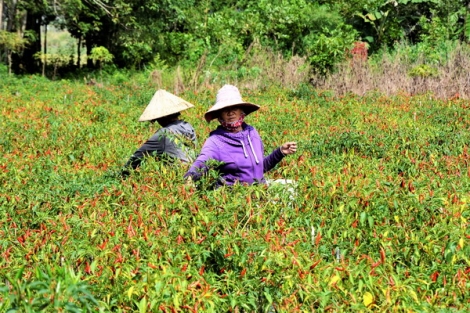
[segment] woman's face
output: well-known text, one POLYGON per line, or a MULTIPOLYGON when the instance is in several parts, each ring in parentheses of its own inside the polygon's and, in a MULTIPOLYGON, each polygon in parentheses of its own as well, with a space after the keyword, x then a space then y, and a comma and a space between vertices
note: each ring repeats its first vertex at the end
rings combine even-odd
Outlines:
POLYGON ((221 119, 225 121, 226 122, 234 122, 240 119, 240 118, 243 113, 242 109, 240 107, 234 106, 232 107, 230 107, 222 109, 220 115, 221 119))

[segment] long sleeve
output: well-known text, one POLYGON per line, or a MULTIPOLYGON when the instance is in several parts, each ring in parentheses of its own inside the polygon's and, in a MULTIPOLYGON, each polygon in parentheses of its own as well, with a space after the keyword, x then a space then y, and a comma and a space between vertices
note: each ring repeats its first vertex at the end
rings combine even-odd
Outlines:
POLYGON ((162 154, 165 150, 166 143, 165 132, 164 128, 160 129, 149 139, 136 151, 134 153, 124 166, 126 168, 132 167, 133 170, 139 167, 144 157, 149 156, 155 154, 162 154))
POLYGON ((200 153, 190 168, 183 177, 185 178, 190 177, 195 181, 199 180, 204 173, 207 172, 207 167, 206 162, 210 160, 219 160, 218 153, 218 149, 214 145, 213 141, 209 138, 207 139, 202 148, 200 153))
POLYGON ((265 173, 274 168, 284 157, 284 156, 281 151, 280 148, 276 148, 271 154, 267 156, 263 159, 263 172, 265 173))

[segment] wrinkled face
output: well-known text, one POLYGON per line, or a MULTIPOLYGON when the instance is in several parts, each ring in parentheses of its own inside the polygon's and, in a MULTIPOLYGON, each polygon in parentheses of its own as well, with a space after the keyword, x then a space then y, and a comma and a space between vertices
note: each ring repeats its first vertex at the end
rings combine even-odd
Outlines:
POLYGON ((241 108, 236 106, 231 106, 233 107, 228 107, 221 110, 220 113, 220 118, 226 122, 227 122, 231 123, 236 121, 240 118, 243 113, 242 109, 241 108))

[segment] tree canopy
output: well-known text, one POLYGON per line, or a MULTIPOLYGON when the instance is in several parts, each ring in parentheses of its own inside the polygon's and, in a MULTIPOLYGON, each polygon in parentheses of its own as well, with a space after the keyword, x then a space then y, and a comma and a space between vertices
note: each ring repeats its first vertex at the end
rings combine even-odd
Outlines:
MULTIPOLYGON (((255 42, 271 48, 288 57, 296 54, 304 56, 318 69, 327 70, 343 57, 345 52, 353 47, 354 42, 360 41, 367 42, 370 53, 403 40, 413 43, 452 40, 468 41, 470 33, 469 11, 470 0, 317 0, 283 0, 279 1, 261 0, 170 0, 143 1, 139 0, 0 0, 0 30, 16 34, 27 42, 21 51, 14 51, 14 68, 29 72, 38 71, 39 67, 32 56, 41 50, 41 26, 51 24, 67 31, 78 40, 77 55, 84 46, 89 57, 94 47, 104 47, 112 54, 114 64, 119 67, 138 68, 144 66, 157 58, 171 65, 183 63, 194 64, 204 55, 212 56, 215 62, 228 63, 241 60, 246 50, 255 42)), ((11 48, 0 42, 6 52, 11 48)), ((87 65, 94 66, 90 57, 87 65)))

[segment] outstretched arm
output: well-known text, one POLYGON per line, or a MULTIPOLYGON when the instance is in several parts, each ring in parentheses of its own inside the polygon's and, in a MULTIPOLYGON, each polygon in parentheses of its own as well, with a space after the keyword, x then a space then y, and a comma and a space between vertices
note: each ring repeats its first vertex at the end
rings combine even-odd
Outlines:
POLYGON ((263 163, 263 168, 265 174, 267 172, 276 166, 286 155, 289 155, 295 153, 297 149, 297 145, 296 142, 286 142, 281 146, 273 151, 271 154, 264 158, 263 163))
POLYGON ((284 156, 288 155, 293 154, 296 152, 297 148, 297 143, 295 142, 285 142, 280 148, 280 149, 284 156))
POLYGON ((212 159, 218 160, 218 151, 212 144, 208 139, 204 144, 199 155, 184 176, 184 178, 192 177, 190 178, 195 181, 199 180, 204 173, 207 172, 207 167, 206 162, 212 159))
POLYGON ((125 169, 129 169, 131 168, 135 170, 138 166, 139 167, 144 157, 151 155, 155 153, 158 154, 162 154, 165 149, 165 138, 163 130, 159 130, 149 139, 136 151, 134 153, 126 163, 124 166, 125 169))

